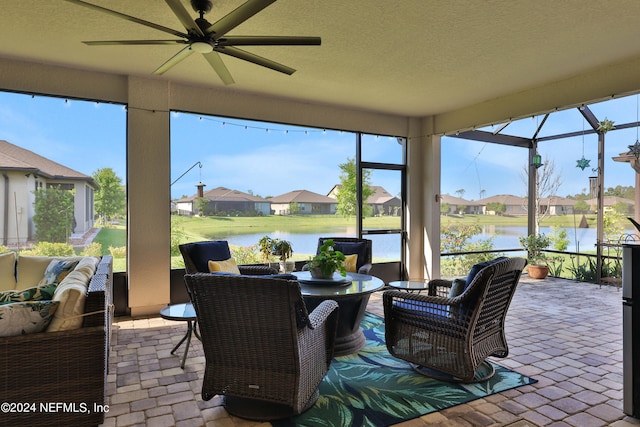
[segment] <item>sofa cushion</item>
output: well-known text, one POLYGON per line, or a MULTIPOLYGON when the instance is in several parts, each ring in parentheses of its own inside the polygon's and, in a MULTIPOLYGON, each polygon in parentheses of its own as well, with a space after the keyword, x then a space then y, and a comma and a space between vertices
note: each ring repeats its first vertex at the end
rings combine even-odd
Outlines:
POLYGON ((22 290, 9 290, 0 292, 0 304, 7 304, 15 302, 30 301, 52 300, 56 288, 59 283, 50 283, 48 284, 40 285, 22 290))
MULTIPOLYGON (((466 287, 466 279, 457 278, 452 281, 452 285, 450 289, 448 297, 450 298, 454 298, 462 294, 466 287)), ((451 306, 449 312, 449 317, 458 317, 460 307, 458 306, 451 306)))
POLYGON ((47 329, 47 332, 63 331, 77 329, 82 326, 88 283, 91 277, 90 275, 87 276, 86 272, 74 270, 58 285, 54 293, 53 300, 58 301, 60 305, 47 329))
POLYGON ((334 242, 333 249, 342 252, 345 256, 348 255, 357 254, 356 271, 364 264, 366 263, 367 257, 367 246, 366 242, 334 242))
POLYGON ((213 273, 218 272, 223 272, 240 275, 239 269, 234 259, 230 258, 225 260, 220 261, 208 260, 208 268, 209 272, 213 273))
POLYGON ((43 277, 46 270, 52 260, 79 260, 83 257, 60 257, 38 256, 29 256, 19 255, 17 262, 17 282, 15 289, 21 290, 32 287, 37 285, 43 277))
POLYGON ((55 259, 50 261, 43 274, 43 276, 40 280, 38 284, 39 286, 51 284, 59 284, 77 265, 80 259, 59 260, 55 259))
POLYGON ((349 255, 345 255, 345 260, 343 264, 347 272, 357 272, 357 267, 358 254, 353 254, 349 255))
POLYGON ((465 288, 469 286, 477 274, 484 268, 488 266, 496 263, 502 260, 507 259, 506 257, 499 257, 492 260, 481 262, 476 264, 472 266, 466 280, 466 286, 465 288))
MULTIPOLYGON (((0 337, 4 337, 41 332, 46 329, 50 322, 59 305, 57 301, 25 301, 0 306, 0 337)), ((38 355, 33 356, 38 358, 38 355)))
POLYGON ((198 272, 208 272, 208 261, 211 260, 215 261, 226 260, 232 257, 230 251, 227 241, 208 241, 204 242, 195 242, 192 247, 191 245, 190 256, 198 272))
POLYGON ((15 264, 16 256, 15 252, 9 252, 0 254, 0 291, 7 290, 12 290, 16 288, 15 269, 15 264))

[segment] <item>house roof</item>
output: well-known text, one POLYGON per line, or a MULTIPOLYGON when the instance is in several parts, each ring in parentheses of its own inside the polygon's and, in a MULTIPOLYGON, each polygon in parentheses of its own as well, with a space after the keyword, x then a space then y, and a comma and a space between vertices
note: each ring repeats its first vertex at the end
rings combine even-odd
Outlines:
POLYGON ((69 180, 84 180, 89 181, 92 185, 96 185, 92 177, 67 167, 37 154, 32 151, 23 148, 3 140, 0 140, 0 169, 10 169, 31 172, 50 179, 69 180))
POLYGON ((449 205, 460 206, 473 206, 480 205, 482 204, 477 201, 472 201, 457 197, 446 194, 442 194, 444 195, 441 195, 441 203, 448 203, 449 205))
POLYGON ((306 190, 295 190, 290 192, 270 198, 269 201, 276 204, 289 203, 295 202, 300 203, 314 203, 335 204, 336 200, 330 197, 326 196, 306 190))
POLYGON ((551 196, 549 197, 540 199, 540 203, 543 205, 548 205, 546 204, 557 206, 574 206, 579 201, 575 199, 571 199, 559 196, 551 196))
MULTIPOLYGON (((270 202, 263 198, 239 191, 220 186, 210 190, 204 191, 203 196, 212 201, 257 202, 270 202)), ((197 194, 191 196, 179 199, 177 202, 185 202, 192 201, 197 198, 197 194)))
POLYGON ((395 196, 394 196, 381 186, 371 186, 370 188, 375 192, 367 199, 367 204, 383 204, 388 202, 394 199, 401 200, 395 196))
POLYGON ((495 195, 482 199, 478 200, 477 203, 481 205, 486 205, 490 203, 501 203, 507 206, 527 206, 527 198, 510 195, 495 195))
MULTIPOLYGON (((616 196, 604 196, 604 206, 612 206, 620 202, 625 204, 634 205, 636 201, 616 196)), ((589 205, 593 206, 597 205, 597 198, 591 198, 584 201, 589 205)))

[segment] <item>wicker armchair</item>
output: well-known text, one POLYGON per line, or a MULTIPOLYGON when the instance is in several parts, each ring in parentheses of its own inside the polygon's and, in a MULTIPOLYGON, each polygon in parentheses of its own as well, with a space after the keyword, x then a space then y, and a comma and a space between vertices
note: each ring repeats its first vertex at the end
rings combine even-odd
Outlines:
MULTIPOLYGON (((208 260, 219 261, 223 261, 231 258, 231 254, 227 241, 209 241, 195 242, 178 245, 183 258, 185 266, 185 270, 187 274, 194 274, 200 272, 205 273, 209 273, 208 264, 208 260)), ((277 270, 265 265, 238 265, 241 274, 252 275, 257 275, 278 274, 277 270)))
POLYGON ((206 362, 201 398, 208 401, 215 395, 224 395, 224 404, 229 414, 253 420, 271 420, 290 417, 301 413, 312 406, 318 398, 318 387, 327 372, 333 357, 338 311, 337 302, 330 300, 324 301, 312 313, 308 313, 297 281, 272 278, 202 274, 185 275, 187 288, 196 311, 206 362))
POLYGON ((387 348, 392 355, 411 363, 419 373, 450 381, 474 382, 486 380, 494 374, 493 366, 485 361, 488 356, 505 357, 509 354, 504 329, 504 325, 507 311, 526 261, 521 258, 506 258, 480 270, 461 295, 450 298, 449 293, 452 282, 445 280, 433 280, 429 282, 428 295, 413 294, 400 291, 386 291, 383 296, 387 348))

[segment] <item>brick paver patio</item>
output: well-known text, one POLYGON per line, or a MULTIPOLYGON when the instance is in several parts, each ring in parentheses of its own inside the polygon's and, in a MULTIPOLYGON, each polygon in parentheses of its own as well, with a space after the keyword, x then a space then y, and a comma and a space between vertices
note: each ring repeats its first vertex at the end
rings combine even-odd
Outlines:
MULTIPOLYGON (((510 346, 509 358, 495 360, 504 366, 535 378, 538 383, 497 394, 400 424, 404 427, 432 425, 447 426, 574 426, 579 427, 640 425, 638 421, 624 416, 622 409, 622 346, 621 291, 614 286, 602 286, 558 279, 531 280, 524 274, 508 314, 507 335, 510 346)), ((185 332, 186 324, 154 317, 141 319, 117 318, 115 322, 107 390, 110 408, 103 426, 211 426, 220 427, 270 425, 248 421, 227 415, 218 397, 206 402, 200 398, 201 378, 205 362, 201 344, 194 339, 183 371, 180 367, 180 357, 169 353, 185 332)), ((381 293, 373 295, 367 309, 382 316, 381 293)))

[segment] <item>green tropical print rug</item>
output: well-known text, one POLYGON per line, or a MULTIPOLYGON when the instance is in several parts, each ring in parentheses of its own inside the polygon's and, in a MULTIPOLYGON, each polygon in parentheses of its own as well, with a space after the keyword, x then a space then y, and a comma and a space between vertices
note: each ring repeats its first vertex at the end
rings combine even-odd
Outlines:
POLYGON ((393 357, 387 351, 384 340, 384 322, 382 318, 367 312, 361 324, 367 340, 366 347, 356 354, 334 358, 329 371, 319 388, 320 397, 313 407, 299 416, 271 423, 277 427, 303 426, 308 427, 330 427, 363 426, 379 427, 391 425, 506 390, 533 383, 537 381, 495 364, 496 373, 489 381, 473 384, 458 384, 443 382, 425 377, 414 372, 407 362, 393 357))

